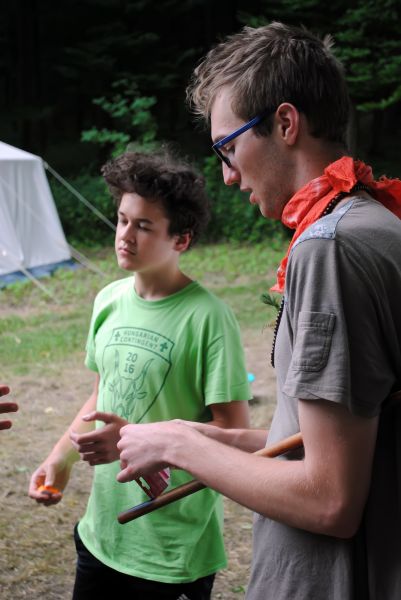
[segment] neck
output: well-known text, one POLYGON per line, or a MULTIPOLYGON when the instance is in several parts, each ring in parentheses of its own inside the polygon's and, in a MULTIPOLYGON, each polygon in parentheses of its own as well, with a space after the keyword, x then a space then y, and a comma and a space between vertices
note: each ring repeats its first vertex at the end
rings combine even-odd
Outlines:
POLYGON ((328 143, 308 135, 304 140, 302 145, 301 145, 295 158, 296 167, 295 170, 295 176, 293 184, 294 194, 312 180, 322 175, 327 166, 348 153, 342 144, 336 143, 328 143))
POLYGON ((168 270, 164 269, 163 272, 153 273, 155 272, 141 272, 135 274, 135 291, 140 297, 146 300, 152 301, 161 299, 176 293, 188 285, 192 280, 177 268, 173 270, 168 270))

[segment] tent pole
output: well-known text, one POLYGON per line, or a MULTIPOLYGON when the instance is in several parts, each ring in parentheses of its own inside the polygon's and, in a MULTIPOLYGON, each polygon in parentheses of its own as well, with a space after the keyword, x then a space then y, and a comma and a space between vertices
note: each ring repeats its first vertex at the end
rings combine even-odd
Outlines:
POLYGON ((116 228, 114 224, 106 217, 91 203, 67 181, 60 175, 47 163, 43 160, 44 167, 63 185, 95 214, 106 224, 115 232, 116 228))
POLYGON ((14 262, 20 271, 30 280, 47 295, 52 298, 52 299, 56 304, 60 304, 60 303, 56 296, 49 291, 46 286, 45 286, 27 270, 13 254, 8 252, 3 248, 0 253, 4 256, 9 256, 14 262))

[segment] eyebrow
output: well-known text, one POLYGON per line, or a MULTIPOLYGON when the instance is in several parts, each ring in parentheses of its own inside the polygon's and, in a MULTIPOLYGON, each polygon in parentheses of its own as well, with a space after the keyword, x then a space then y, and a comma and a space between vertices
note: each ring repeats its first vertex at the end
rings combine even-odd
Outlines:
POLYGON ((225 134, 227 135, 219 135, 215 138, 212 138, 212 144, 214 145, 222 140, 230 134, 225 134))
MULTIPOLYGON (((143 222, 149 224, 153 224, 153 221, 149 219, 142 217, 141 217, 133 219, 136 221, 143 222)), ((127 216, 123 211, 119 210, 118 211, 118 215, 122 216, 127 217, 127 216)))

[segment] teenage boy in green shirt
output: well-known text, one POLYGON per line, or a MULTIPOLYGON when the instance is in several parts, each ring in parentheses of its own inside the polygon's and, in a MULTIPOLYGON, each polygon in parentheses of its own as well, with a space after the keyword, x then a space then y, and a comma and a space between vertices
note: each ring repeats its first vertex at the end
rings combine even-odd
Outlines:
MULTIPOLYGON (((230 309, 213 295, 182 272, 179 266, 180 257, 199 236, 209 217, 203 179, 192 168, 164 153, 152 155, 126 153, 105 165, 102 172, 119 209, 115 246, 119 267, 136 275, 111 283, 96 298, 88 337, 86 365, 97 374, 93 392, 71 425, 39 468, 32 474, 29 495, 39 502, 49 506, 60 501, 74 462, 81 458, 95 467, 93 485, 86 512, 75 531, 78 560, 73 600, 100 598, 116 590, 138 598, 208 600, 210 596, 215 573, 226 565, 222 534, 222 504, 219 495, 208 489, 124 526, 116 521, 119 512, 147 498, 137 484, 122 486, 115 481, 119 469, 117 444, 121 427, 128 423, 145 423, 174 419, 209 422, 220 427, 245 427, 249 426, 247 401, 250 395, 238 325, 230 309), (39 492, 42 484, 58 488, 61 493, 39 492)), ((191 479, 185 471, 172 470, 172 488, 191 479)))

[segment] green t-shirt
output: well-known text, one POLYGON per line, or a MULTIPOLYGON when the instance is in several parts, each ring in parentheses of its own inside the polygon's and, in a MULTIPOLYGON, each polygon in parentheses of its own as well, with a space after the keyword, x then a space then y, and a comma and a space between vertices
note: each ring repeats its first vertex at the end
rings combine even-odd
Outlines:
MULTIPOLYGON (((236 400, 249 400, 250 394, 238 325, 230 309, 198 283, 193 282, 177 293, 157 301, 147 301, 136 295, 132 276, 108 285, 96 297, 88 338, 86 365, 101 375, 97 407, 99 411, 113 412, 133 423, 145 423, 179 418, 196 421, 209 421, 212 415, 208 405, 236 400)), ((169 583, 188 582, 215 572, 227 565, 222 535, 222 506, 220 496, 211 490, 206 489, 122 526, 117 521, 118 513, 149 499, 135 482, 120 484, 116 480, 120 462, 95 467, 93 485, 86 512, 79 525, 79 533, 85 545, 94 556, 110 567, 133 576, 169 583)), ((184 471, 172 470, 170 488, 175 487, 193 478, 184 471)))

